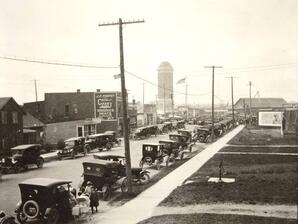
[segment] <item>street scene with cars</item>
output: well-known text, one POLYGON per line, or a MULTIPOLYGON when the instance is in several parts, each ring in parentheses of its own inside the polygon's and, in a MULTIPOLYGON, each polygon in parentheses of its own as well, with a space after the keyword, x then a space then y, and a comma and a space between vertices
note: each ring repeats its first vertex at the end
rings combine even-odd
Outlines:
POLYGON ((0 4, 3 12, 0 16, 0 72, 0 224, 161 224, 243 224, 295 224, 298 219, 298 92, 297 86, 298 50, 298 4, 295 0, 233 1, 149 1, 121 0, 77 2, 68 0, 45 2, 11 0, 0 4))

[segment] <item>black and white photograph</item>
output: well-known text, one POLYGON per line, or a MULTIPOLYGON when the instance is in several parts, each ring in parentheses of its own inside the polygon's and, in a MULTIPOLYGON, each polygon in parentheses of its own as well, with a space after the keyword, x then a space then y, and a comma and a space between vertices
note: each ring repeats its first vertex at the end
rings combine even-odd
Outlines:
POLYGON ((84 0, 0 0, 0 224, 298 224, 298 0, 84 0))

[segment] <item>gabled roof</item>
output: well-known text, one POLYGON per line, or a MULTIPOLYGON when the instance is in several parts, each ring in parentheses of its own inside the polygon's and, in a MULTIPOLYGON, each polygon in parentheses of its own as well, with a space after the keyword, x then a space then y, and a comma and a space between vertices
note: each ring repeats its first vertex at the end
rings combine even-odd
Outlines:
MULTIPOLYGON (((283 107, 283 105, 287 103, 283 98, 252 98, 251 100, 251 104, 252 108, 276 108, 283 107)), ((238 108, 243 108, 243 104, 245 101, 245 104, 249 106, 250 100, 249 98, 241 98, 236 102, 235 107, 238 108)))
POLYGON ((38 119, 33 116, 29 113, 25 113, 27 114, 23 115, 23 124, 24 128, 38 127, 42 127, 46 125, 38 119))
POLYGON ((12 97, 0 97, 0 110, 6 105, 11 98, 12 97))
POLYGON ((15 103, 21 112, 22 111, 24 114, 24 111, 20 105, 12 98, 14 97, 0 97, 0 111, 10 100, 14 101, 12 102, 15 103))

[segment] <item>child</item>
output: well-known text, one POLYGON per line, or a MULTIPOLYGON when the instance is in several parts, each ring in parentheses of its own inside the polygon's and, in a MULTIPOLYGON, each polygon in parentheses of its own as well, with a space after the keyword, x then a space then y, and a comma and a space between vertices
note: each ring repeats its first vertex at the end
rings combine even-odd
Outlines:
POLYGON ((94 210, 94 206, 97 213, 98 212, 97 208, 99 204, 99 199, 98 194, 94 187, 92 185, 91 189, 90 200, 90 205, 92 213, 93 215, 94 210))

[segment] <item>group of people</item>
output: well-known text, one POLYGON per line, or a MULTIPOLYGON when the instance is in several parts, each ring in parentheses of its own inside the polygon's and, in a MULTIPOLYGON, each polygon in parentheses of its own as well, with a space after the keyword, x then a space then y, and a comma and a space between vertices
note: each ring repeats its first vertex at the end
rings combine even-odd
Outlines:
POLYGON ((98 191, 97 193, 96 189, 92 183, 93 182, 88 181, 85 188, 80 192, 78 194, 79 196, 84 195, 88 197, 90 201, 90 204, 89 204, 91 208, 92 214, 95 212, 98 212, 99 200, 98 191))

